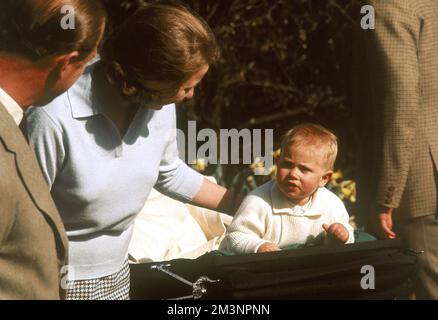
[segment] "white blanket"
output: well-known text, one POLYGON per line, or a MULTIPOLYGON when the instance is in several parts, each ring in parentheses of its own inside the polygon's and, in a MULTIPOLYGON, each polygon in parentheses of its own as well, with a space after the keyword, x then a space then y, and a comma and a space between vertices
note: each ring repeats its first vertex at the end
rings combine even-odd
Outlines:
POLYGON ((177 201, 166 196, 153 189, 144 207, 136 219, 133 236, 129 248, 130 261, 136 263, 145 262, 166 261, 178 258, 190 258, 194 259, 207 252, 218 249, 219 244, 223 237, 227 226, 231 223, 232 217, 228 215, 190 205, 177 201))

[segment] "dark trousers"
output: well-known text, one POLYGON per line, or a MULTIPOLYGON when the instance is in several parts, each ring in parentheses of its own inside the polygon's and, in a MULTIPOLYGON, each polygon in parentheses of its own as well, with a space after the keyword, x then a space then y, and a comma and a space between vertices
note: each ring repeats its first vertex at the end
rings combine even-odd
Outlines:
POLYGON ((422 217, 406 220, 401 223, 400 229, 402 238, 406 247, 418 251, 425 251, 418 258, 418 268, 417 277, 415 285, 415 299, 438 299, 438 218, 435 214, 422 217))

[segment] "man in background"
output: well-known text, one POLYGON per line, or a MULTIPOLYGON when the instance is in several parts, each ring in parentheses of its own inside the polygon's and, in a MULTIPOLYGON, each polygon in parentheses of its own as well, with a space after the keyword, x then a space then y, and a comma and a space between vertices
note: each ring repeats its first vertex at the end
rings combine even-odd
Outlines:
POLYGON ((23 115, 23 111, 31 105, 45 104, 69 88, 81 74, 89 60, 93 58, 105 27, 106 14, 99 0, 1 0, 0 5, 0 299, 59 299, 62 295, 60 288, 60 270, 66 263, 68 243, 63 225, 33 153, 19 128, 23 115))
POLYGON ((390 239, 401 237, 407 247, 419 252, 424 251, 419 257, 419 265, 415 293, 417 299, 438 299, 438 218, 437 214, 438 190, 436 164, 438 157, 438 1, 422 0, 371 0, 366 3, 374 8, 375 18, 375 29, 360 30, 360 22, 356 25, 353 71, 353 98, 355 123, 358 136, 358 199, 363 218, 367 218, 381 237, 390 239))

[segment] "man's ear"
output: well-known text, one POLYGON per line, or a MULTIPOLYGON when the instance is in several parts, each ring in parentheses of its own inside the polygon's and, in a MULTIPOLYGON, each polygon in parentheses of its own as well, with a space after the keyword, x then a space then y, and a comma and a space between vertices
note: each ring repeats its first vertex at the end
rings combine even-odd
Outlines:
POLYGON ((78 51, 74 51, 67 54, 62 55, 56 58, 56 67, 60 77, 61 79, 67 71, 68 72, 70 67, 71 67, 78 61, 79 53, 78 51))
POLYGON ((331 170, 329 171, 327 171, 321 178, 319 186, 322 187, 323 187, 327 184, 331 177, 333 173, 333 171, 331 170))

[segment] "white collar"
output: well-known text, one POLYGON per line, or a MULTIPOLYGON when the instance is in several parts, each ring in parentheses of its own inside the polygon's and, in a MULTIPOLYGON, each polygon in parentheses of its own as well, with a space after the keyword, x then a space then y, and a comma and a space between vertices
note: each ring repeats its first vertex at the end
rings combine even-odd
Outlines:
POLYGON ((284 213, 295 216, 319 216, 323 214, 324 210, 320 207, 319 203, 318 198, 319 189, 314 193, 309 202, 302 206, 295 205, 284 196, 278 188, 277 184, 274 180, 271 190, 271 198, 273 210, 274 214, 284 213))
POLYGON ((0 104, 1 104, 5 107, 7 111, 13 118, 16 124, 18 125, 20 124, 22 119, 23 119, 23 110, 14 99, 7 94, 1 87, 0 90, 0 104))

